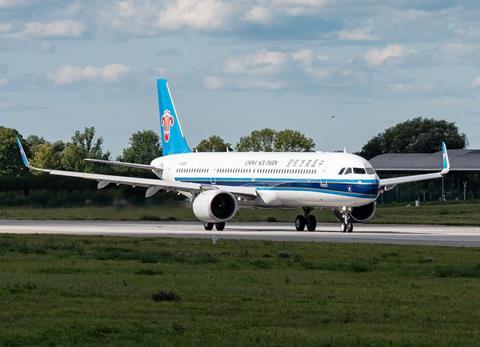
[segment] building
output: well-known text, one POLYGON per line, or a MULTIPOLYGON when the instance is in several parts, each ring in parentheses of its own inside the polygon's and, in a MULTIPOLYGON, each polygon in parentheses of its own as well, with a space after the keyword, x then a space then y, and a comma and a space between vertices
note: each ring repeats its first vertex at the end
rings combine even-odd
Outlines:
MULTIPOLYGON (((396 188, 396 192, 387 196, 389 202, 405 202, 419 199, 424 201, 441 200, 460 200, 475 199, 480 197, 480 150, 465 150, 448 150, 451 167, 451 173, 439 182, 418 183, 396 188)), ((391 177, 401 175, 406 175, 418 173, 440 171, 442 167, 442 153, 441 151, 434 153, 402 153, 382 154, 371 159, 370 162, 374 167, 381 177, 391 177)))

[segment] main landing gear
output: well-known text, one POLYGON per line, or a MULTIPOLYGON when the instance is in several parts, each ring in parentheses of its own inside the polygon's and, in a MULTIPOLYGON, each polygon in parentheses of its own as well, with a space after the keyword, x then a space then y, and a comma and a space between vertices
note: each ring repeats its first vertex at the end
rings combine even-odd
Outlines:
POLYGON ((308 231, 315 231, 317 223, 315 216, 310 214, 313 210, 313 209, 308 207, 304 207, 303 209, 304 211, 304 215, 298 215, 295 220, 295 226, 297 231, 304 231, 305 227, 306 227, 308 231))
POLYGON ((223 231, 225 227, 226 222, 216 223, 204 222, 203 225, 205 229, 205 230, 209 231, 213 230, 214 225, 216 229, 218 231, 223 231))

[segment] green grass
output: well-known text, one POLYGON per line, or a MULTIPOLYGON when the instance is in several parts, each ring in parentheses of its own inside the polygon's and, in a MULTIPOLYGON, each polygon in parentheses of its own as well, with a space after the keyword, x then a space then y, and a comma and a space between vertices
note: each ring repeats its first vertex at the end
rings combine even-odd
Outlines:
MULTIPOLYGON (((0 208, 0 219, 30 219, 41 220, 50 219, 73 220, 95 220, 168 221, 180 220, 187 221, 196 219, 191 209, 179 206, 162 206, 158 207, 125 207, 121 208, 111 207, 49 208, 0 208)), ((480 203, 461 203, 427 204, 418 208, 401 206, 379 207, 372 223, 393 224, 431 224, 454 225, 480 225, 480 203)), ((302 210, 266 209, 240 209, 233 221, 270 222, 292 222, 302 210)), ((315 210, 315 214, 320 222, 337 222, 331 210, 315 210)))
POLYGON ((234 241, 182 240, 151 238, 132 239, 100 237, 33 236, 2 235, 0 239, 0 346, 48 345, 109 345, 114 346, 147 345, 167 346, 172 345, 203 346, 220 345, 374 346, 475 346, 480 339, 480 249, 344 244, 292 243, 253 241, 234 241))

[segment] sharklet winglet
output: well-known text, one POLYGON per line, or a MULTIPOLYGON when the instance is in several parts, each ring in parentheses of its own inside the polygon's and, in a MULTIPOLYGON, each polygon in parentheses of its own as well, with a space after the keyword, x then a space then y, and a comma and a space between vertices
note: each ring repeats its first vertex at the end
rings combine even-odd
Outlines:
POLYGON ((450 170, 450 163, 447 148, 445 142, 442 142, 442 164, 443 162, 442 171, 441 173, 444 175, 447 174, 450 170))
POLYGON ((31 168, 30 164, 25 152, 22 144, 21 141, 17 135, 16 139, 17 145, 19 149, 21 156, 22 161, 25 167, 30 168, 31 168))

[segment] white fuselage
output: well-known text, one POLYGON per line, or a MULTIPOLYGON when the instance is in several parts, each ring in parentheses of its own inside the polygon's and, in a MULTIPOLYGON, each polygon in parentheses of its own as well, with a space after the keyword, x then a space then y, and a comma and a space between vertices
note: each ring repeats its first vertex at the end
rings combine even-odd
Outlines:
POLYGON ((317 207, 354 207, 366 205, 375 201, 379 192, 379 178, 368 161, 356 155, 344 153, 310 152, 283 153, 275 152, 202 152, 171 155, 155 159, 151 164, 159 169, 158 173, 163 180, 200 183, 223 186, 247 186, 256 188, 259 197, 249 204, 264 207, 300 207, 304 206, 317 207))

